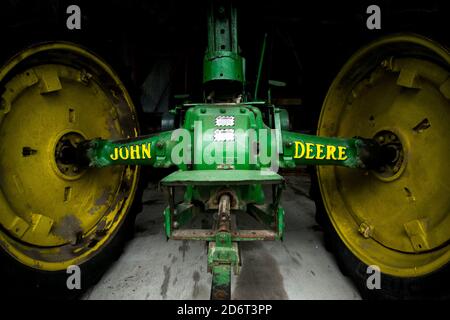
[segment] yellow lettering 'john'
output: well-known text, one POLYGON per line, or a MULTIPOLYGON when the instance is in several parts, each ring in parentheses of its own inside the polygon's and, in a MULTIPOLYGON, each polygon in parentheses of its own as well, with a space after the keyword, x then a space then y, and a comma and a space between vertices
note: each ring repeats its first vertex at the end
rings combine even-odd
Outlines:
POLYGON ((116 161, 120 159, 123 160, 134 160, 147 159, 151 159, 151 143, 139 145, 125 146, 115 147, 112 152, 109 156, 111 160, 116 161))

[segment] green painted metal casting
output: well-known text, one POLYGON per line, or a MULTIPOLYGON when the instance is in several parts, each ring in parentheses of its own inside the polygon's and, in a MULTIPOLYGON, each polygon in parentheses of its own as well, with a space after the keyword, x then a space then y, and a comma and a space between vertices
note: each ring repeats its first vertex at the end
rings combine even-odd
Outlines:
POLYGON ((208 12, 208 49, 204 56, 203 75, 203 82, 206 83, 212 81, 222 80, 235 81, 243 84, 245 81, 245 65, 244 58, 239 55, 237 28, 237 16, 235 6, 230 2, 218 4, 211 0, 208 12))
MULTIPOLYGON (((242 241, 283 239, 285 225, 284 210, 280 205, 281 192, 284 186, 284 179, 276 173, 281 168, 295 168, 301 165, 327 165, 371 169, 378 165, 382 150, 371 140, 356 138, 321 137, 289 131, 289 119, 287 111, 261 102, 229 102, 178 106, 170 112, 182 117, 182 126, 178 129, 148 136, 116 141, 97 139, 81 143, 77 150, 77 158, 90 167, 104 167, 116 165, 146 165, 158 168, 178 167, 178 171, 161 180, 161 184, 167 191, 169 204, 164 213, 164 225, 167 238, 177 237, 182 239, 210 241, 208 253, 208 269, 213 273, 212 298, 229 298, 231 270, 239 271, 239 256, 237 242, 242 241), (232 210, 250 213, 267 227, 264 231, 258 230, 250 234, 238 233, 232 230, 214 230, 208 233, 175 233, 194 218, 200 209, 209 212, 217 212, 217 195, 224 195, 234 200, 232 210), (174 203, 174 187, 186 187, 182 203, 174 203), (266 205, 266 195, 263 188, 266 184, 272 186, 272 203, 266 205), (263 116, 262 108, 269 116, 263 116)), ((205 85, 215 84, 217 88, 226 83, 221 80, 240 84, 243 92, 245 85, 245 60, 239 55, 236 10, 231 1, 211 1, 208 13, 208 47, 204 57, 203 78, 205 85)), ((255 91, 255 100, 258 93, 265 47, 264 39, 255 91)))
POLYGON ((155 167, 163 167, 178 166, 180 170, 259 170, 272 167, 285 168, 294 168, 300 165, 334 165, 352 168, 364 168, 367 149, 367 140, 357 138, 343 138, 321 137, 268 128, 263 122, 259 109, 247 106, 220 108, 216 107, 206 108, 202 106, 189 109, 186 114, 185 128, 166 132, 156 135, 117 141, 97 139, 90 141, 86 153, 91 167, 104 167, 114 165, 149 165, 155 167), (224 129, 217 129, 214 122, 217 117, 230 115, 235 116, 235 125, 224 129), (229 130, 233 130, 234 141, 214 141, 215 130, 229 130), (281 143, 276 143, 277 135, 281 135, 281 143), (259 150, 255 150, 256 144, 259 150))

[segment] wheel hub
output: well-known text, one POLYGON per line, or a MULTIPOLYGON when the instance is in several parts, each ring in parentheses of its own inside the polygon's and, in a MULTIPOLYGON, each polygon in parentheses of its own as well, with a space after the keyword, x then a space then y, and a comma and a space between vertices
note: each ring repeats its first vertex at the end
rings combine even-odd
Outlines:
POLYGON ((55 152, 55 158, 56 166, 61 174, 68 179, 79 178, 87 169, 81 165, 78 158, 77 151, 77 147, 79 143, 86 140, 80 133, 74 132, 70 132, 63 135, 59 140, 56 145, 55 152))
POLYGON ((373 139, 381 146, 383 150, 382 155, 383 159, 380 161, 384 164, 380 167, 373 171, 373 174, 383 181, 391 181, 397 178, 401 175, 403 169, 406 164, 404 153, 403 146, 400 139, 394 132, 388 130, 384 130, 379 132, 375 135, 373 139))

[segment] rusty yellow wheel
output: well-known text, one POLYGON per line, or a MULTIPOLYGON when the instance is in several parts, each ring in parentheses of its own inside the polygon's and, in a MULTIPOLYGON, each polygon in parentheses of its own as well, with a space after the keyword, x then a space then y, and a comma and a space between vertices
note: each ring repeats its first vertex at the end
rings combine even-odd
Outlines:
MULTIPOLYGON (((356 172, 349 169, 333 167, 319 167, 316 172, 331 232, 337 235, 343 246, 337 254, 341 256, 342 263, 351 269, 351 264, 359 263, 363 266, 375 265, 380 268, 384 278, 385 289, 377 293, 393 297, 410 297, 421 296, 427 290, 434 294, 444 291, 448 293, 442 277, 447 276, 450 257, 450 167, 447 162, 450 155, 450 54, 445 48, 427 39, 413 35, 395 35, 378 40, 356 53, 343 68, 331 86, 325 100, 319 122, 318 134, 325 136, 358 136, 376 139, 379 143, 389 145, 397 155, 393 161, 378 171, 364 171, 356 172), (345 258, 346 251, 350 252, 352 258, 345 258)), ((366 285, 360 277, 361 287, 366 285)), ((368 275, 365 270, 360 270, 364 275, 368 275)))
POLYGON ((122 229, 126 228, 128 214, 132 207, 138 184, 138 167, 116 167, 99 170, 79 167, 68 150, 81 141, 98 137, 109 139, 127 138, 137 136, 139 131, 134 106, 122 83, 108 65, 87 50, 69 43, 48 43, 29 48, 12 58, 0 71, 1 102, 0 107, 0 241, 3 259, 0 263, 1 269, 8 269, 8 261, 14 261, 24 273, 15 273, 16 281, 29 277, 36 279, 41 272, 46 275, 37 286, 45 286, 45 278, 51 278, 47 272, 66 277, 66 270, 70 265, 86 266, 90 264, 96 266, 83 274, 88 278, 94 278, 87 272, 98 273, 106 263, 94 260, 105 259, 123 238, 122 229))

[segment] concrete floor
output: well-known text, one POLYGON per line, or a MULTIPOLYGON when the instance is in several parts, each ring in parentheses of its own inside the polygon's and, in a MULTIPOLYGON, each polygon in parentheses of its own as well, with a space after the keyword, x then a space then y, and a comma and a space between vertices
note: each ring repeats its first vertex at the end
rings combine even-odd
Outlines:
MULTIPOLYGON (((243 262, 240 276, 233 276, 232 285, 232 299, 360 299, 360 295, 349 279, 341 274, 332 256, 323 246, 322 232, 318 230, 314 217, 315 205, 307 196, 309 188, 309 177, 287 177, 287 186, 282 201, 286 214, 286 232, 284 241, 243 243, 240 248, 243 262)), ((199 299, 209 299, 211 279, 211 275, 206 272, 206 247, 204 242, 166 240, 163 231, 163 219, 162 214, 165 204, 163 194, 157 191, 155 186, 149 186, 144 195, 144 211, 137 217, 135 238, 128 244, 123 254, 96 285, 85 294, 84 299, 180 299, 184 300, 199 299)))

